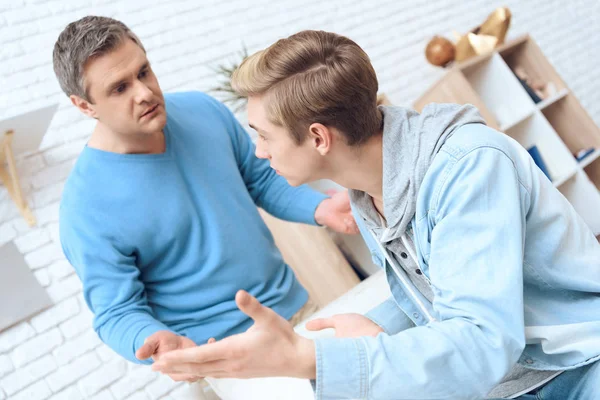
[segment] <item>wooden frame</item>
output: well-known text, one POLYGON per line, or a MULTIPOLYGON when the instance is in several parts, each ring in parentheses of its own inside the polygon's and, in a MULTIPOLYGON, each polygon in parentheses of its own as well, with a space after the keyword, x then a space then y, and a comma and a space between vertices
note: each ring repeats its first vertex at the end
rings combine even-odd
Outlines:
POLYGON ((12 146, 12 142, 14 135, 14 131, 10 130, 4 133, 2 138, 0 138, 0 178, 5 186, 11 198, 18 208, 21 214, 30 226, 33 226, 37 223, 35 217, 29 207, 22 192, 18 175, 12 146))

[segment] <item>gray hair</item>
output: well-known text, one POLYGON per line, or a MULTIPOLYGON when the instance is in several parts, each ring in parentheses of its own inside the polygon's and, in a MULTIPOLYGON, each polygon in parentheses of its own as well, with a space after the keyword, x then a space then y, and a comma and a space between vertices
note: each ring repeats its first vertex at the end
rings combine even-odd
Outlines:
POLYGON ((119 21, 108 17, 94 16, 86 16, 66 26, 59 36, 55 44, 53 52, 53 68, 61 88, 67 96, 76 95, 86 100, 91 101, 85 88, 84 66, 89 60, 114 50, 128 38, 132 40, 145 52, 143 45, 139 39, 126 25, 119 21))

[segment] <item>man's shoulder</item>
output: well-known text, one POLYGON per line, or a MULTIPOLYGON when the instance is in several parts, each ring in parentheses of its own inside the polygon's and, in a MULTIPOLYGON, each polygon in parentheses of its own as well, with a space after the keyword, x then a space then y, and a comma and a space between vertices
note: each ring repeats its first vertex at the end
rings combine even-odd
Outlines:
POLYGON ((512 184, 516 178, 527 189, 531 187, 532 175, 531 171, 528 167, 528 154, 516 141, 505 134, 481 124, 469 124, 461 127, 447 140, 429 167, 419 190, 419 204, 421 212, 436 208, 444 191, 452 187, 472 189, 476 187, 482 187, 481 182, 493 183, 496 188, 504 184, 512 184), (470 186, 464 183, 470 181, 470 186))
POLYGON ((203 92, 199 91, 179 91, 175 92, 170 92, 164 93, 164 99, 176 102, 179 101, 208 101, 210 100, 217 101, 209 95, 203 92))
POLYGON ((168 119, 168 128, 170 133, 181 138, 205 138, 202 140, 222 140, 225 138, 230 138, 235 130, 235 118, 226 106, 211 96, 201 92, 195 91, 190 92, 178 92, 165 94, 165 100, 168 119))
POLYGON ((505 134, 483 124, 467 124, 458 128, 454 134, 450 137, 442 147, 441 151, 446 153, 457 160, 466 157, 471 153, 478 150, 488 151, 492 153, 499 151, 511 156, 514 152, 520 148, 517 142, 505 134))
MULTIPOLYGON (((131 184, 131 179, 127 180, 127 169, 122 163, 114 162, 112 158, 106 158, 93 153, 93 150, 86 147, 75 162, 64 185, 60 203, 61 212, 68 214, 72 212, 76 214, 77 218, 81 218, 89 212, 93 213, 110 209, 114 203, 126 197, 127 189, 131 184)), ((106 153, 107 157, 114 154, 106 153)))
POLYGON ((208 94, 198 91, 184 91, 182 92, 177 92, 165 93, 164 96, 168 112, 173 112, 196 113, 200 114, 208 112, 217 112, 221 113, 224 107, 220 102, 208 94))
POLYGON ((74 213, 80 219, 87 214, 87 211, 96 209, 96 203, 103 201, 103 192, 98 189, 97 180, 95 174, 90 172, 91 167, 84 157, 80 156, 73 167, 64 185, 60 203, 60 211, 61 217, 72 216, 74 213))

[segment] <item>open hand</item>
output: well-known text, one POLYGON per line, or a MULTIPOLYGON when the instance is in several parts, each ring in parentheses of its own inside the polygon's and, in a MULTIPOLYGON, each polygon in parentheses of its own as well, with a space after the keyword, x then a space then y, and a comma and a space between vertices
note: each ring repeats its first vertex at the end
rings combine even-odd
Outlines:
POLYGON ((317 208, 315 212, 315 221, 320 225, 326 226, 337 232, 348 234, 355 234, 359 233, 359 230, 351 210, 350 202, 347 189, 345 190, 334 194, 329 198, 322 201, 317 208))
POLYGON ((152 366, 153 370, 169 374, 181 374, 219 378, 248 378, 274 376, 287 376, 303 378, 315 378, 316 372, 314 342, 296 334, 289 322, 267 307, 261 305, 259 301, 245 291, 239 291, 236 296, 236 302, 240 310, 254 320, 254 325, 244 333, 231 336, 217 342, 211 341, 206 345, 166 353, 152 366))

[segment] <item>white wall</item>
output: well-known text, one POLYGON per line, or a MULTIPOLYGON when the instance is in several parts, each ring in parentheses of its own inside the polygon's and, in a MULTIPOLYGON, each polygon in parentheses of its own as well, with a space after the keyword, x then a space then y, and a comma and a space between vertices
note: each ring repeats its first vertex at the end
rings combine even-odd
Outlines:
POLYGON ((38 227, 28 228, 9 199, 5 188, 0 185, 0 245, 13 240, 57 305, 45 313, 0 334, 0 399, 90 398, 96 394, 103 399, 184 398, 186 387, 155 376, 146 368, 132 367, 101 344, 90 328, 91 317, 80 297, 81 285, 62 255, 57 236, 58 206, 64 181, 94 124, 79 114, 60 91, 51 67, 52 47, 61 29, 69 22, 89 14, 99 14, 121 19, 142 38, 164 91, 207 90, 215 85, 214 66, 238 53, 243 43, 252 51, 264 47, 279 38, 307 28, 328 30, 347 35, 359 43, 371 57, 379 77, 381 88, 394 103, 408 105, 444 72, 425 63, 423 52, 428 39, 435 34, 449 35, 453 29, 464 31, 481 22, 497 6, 508 5, 514 14, 509 36, 530 32, 542 49, 597 123, 600 119, 600 54, 597 39, 600 35, 600 3, 596 0, 463 1, 439 0, 382 0, 375 2, 352 0, 309 1, 235 0, 224 1, 176 0, 164 1, 0 0, 0 119, 56 102, 61 104, 40 151, 18 161, 24 190, 39 222, 38 227))

